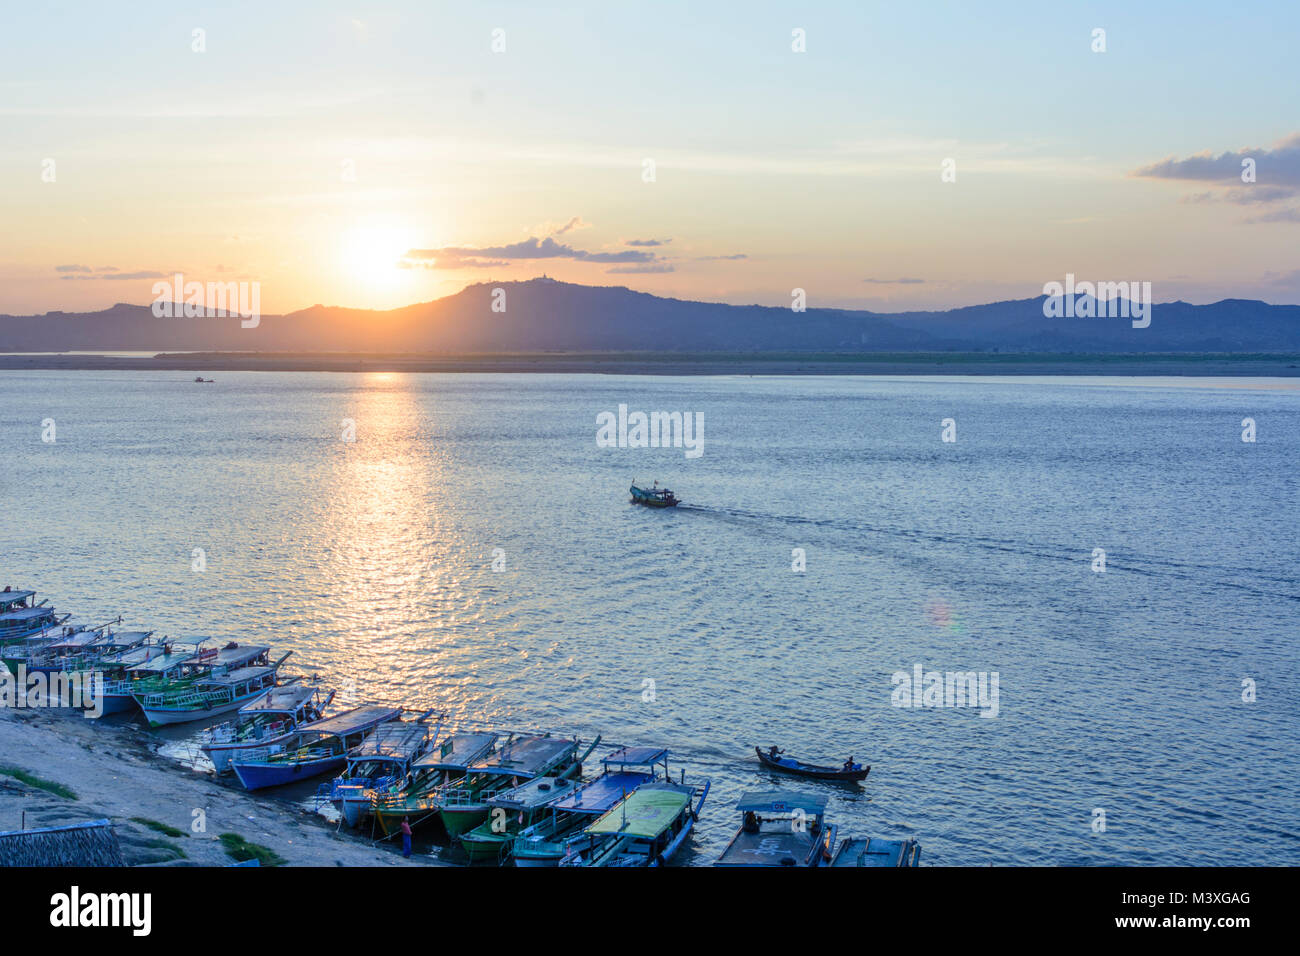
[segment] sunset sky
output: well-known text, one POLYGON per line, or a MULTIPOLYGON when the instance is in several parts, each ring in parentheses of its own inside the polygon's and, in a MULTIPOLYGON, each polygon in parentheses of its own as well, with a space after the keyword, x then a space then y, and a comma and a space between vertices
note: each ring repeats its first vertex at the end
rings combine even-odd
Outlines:
POLYGON ((550 276, 695 299, 788 305, 792 287, 807 289, 808 304, 893 309, 962 305, 1034 295, 1069 271, 1084 279, 1152 281, 1156 301, 1242 297, 1300 303, 1300 4, 1116 4, 812 3, 687 4, 336 3, 236 3, 221 11, 183 3, 6 5, 0 37, 0 312, 27 313, 149 302, 156 276, 260 281, 262 310, 274 313, 323 304, 385 309, 451 294, 471 282, 550 276), (1257 183, 1241 182, 1241 158, 1255 159, 1257 183), (1106 52, 1092 52, 1094 28, 1105 29, 1106 52), (806 53, 792 51, 793 30, 806 31, 806 53), (955 160, 956 182, 941 181, 944 160, 955 160))

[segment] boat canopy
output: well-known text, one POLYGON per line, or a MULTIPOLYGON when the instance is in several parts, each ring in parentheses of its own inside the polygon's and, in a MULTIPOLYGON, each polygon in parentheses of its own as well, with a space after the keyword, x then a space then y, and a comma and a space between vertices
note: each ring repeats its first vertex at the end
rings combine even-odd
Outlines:
POLYGON ((201 682, 204 686, 221 686, 226 687, 257 679, 267 675, 274 675, 277 668, 271 665, 254 665, 231 669, 220 674, 212 675, 203 678, 201 682))
POLYGON ((418 758, 413 764, 413 769, 420 770, 453 769, 463 770, 482 759, 498 739, 498 733, 457 733, 446 739, 437 751, 428 753, 418 758))
POLYGON ((585 784, 577 790, 551 805, 552 809, 558 812, 598 815, 607 811, 643 784, 653 779, 650 774, 640 771, 612 771, 603 774, 585 784))
POLYGON ((37 606, 39 607, 32 607, 17 608, 0 613, 0 621, 9 622, 19 622, 53 616, 53 608, 37 606))
POLYGON ((398 759, 409 760, 417 753, 428 732, 427 726, 418 723, 394 721, 382 724, 364 741, 350 753, 349 760, 353 762, 380 759, 398 759))
POLYGON ((489 805, 521 810, 530 810, 547 805, 565 795, 571 794, 577 785, 575 781, 548 776, 538 776, 521 785, 502 792, 486 800, 489 805))
POLYGON ((103 667, 110 667, 114 666, 133 669, 137 666, 163 655, 163 651, 160 645, 153 644, 144 646, 136 646, 101 659, 96 666, 103 667))
POLYGON ((118 647, 133 647, 142 643, 152 635, 153 631, 113 631, 108 634, 105 643, 118 647))
POLYGON ((34 597, 36 592, 32 590, 12 590, 0 592, 0 607, 11 606, 14 604, 25 602, 29 598, 34 597))
POLYGON ((530 777, 542 774, 576 750, 577 742, 571 739, 539 735, 519 738, 507 744, 495 753, 475 763, 470 769, 473 773, 491 773, 523 777, 530 777))
POLYGON ((100 631, 83 630, 74 632, 63 637, 56 638, 42 649, 49 651, 66 650, 82 648, 100 641, 102 637, 100 631))
POLYGON ((793 813, 798 811, 819 816, 824 814, 828 801, 826 796, 808 794, 795 791, 762 791, 743 793, 736 807, 742 812, 769 813, 793 813))
POLYGON ((668 756, 668 750, 663 748, 644 747, 625 747, 614 751, 601 760, 606 766, 613 765, 652 766, 667 760, 668 756))
POLYGON ((653 839, 666 830, 688 805, 692 794, 686 789, 670 789, 658 788, 648 785, 634 792, 586 829, 587 834, 608 834, 646 839, 653 839))
POLYGON ((161 674, 195 658, 196 654, 192 649, 183 651, 167 653, 130 668, 133 673, 144 674, 161 674))
POLYGON ((368 728, 376 724, 395 719, 400 715, 401 709, 382 705, 363 705, 348 711, 299 727, 300 732, 332 736, 346 736, 368 728))
POLYGON ((200 652, 198 663, 215 667, 234 668, 270 654, 271 647, 266 645, 247 645, 231 644, 217 649, 206 649, 200 652))
POLYGON ((311 686, 298 683, 293 683, 275 687, 265 696, 240 708, 239 713, 250 716, 256 716, 267 713, 293 713, 302 702, 311 697, 315 690, 311 686))

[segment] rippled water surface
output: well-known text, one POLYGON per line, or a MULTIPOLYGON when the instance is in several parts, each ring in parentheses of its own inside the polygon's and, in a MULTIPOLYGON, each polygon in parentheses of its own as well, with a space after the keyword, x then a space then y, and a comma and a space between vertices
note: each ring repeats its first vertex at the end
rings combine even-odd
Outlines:
POLYGON ((777 742, 794 754, 837 764, 850 754, 873 767, 864 789, 804 784, 831 796, 831 818, 849 833, 919 838, 927 864, 1300 864, 1297 623, 1300 618, 1300 394, 1281 383, 894 380, 822 378, 216 373, 214 385, 195 385, 182 373, 0 372, 1 584, 30 585, 84 622, 113 617, 167 634, 262 641, 295 651, 290 663, 361 697, 446 709, 463 724, 553 729, 618 743, 665 743, 691 777, 714 781, 689 864, 712 861, 738 822, 733 806, 742 790, 792 784, 759 770, 751 747, 777 742), (597 448, 596 415, 618 407, 703 413, 705 450, 597 448), (975 708, 896 708, 891 674, 924 670, 997 672, 1000 707, 992 720, 975 708), (631 479, 666 481, 688 504, 672 512, 628 505, 631 479), (941 419, 957 421, 957 443, 941 442, 941 419), (1244 417, 1257 421, 1258 442, 1240 441, 1244 417), (1256 680, 1258 700, 1243 702, 1243 678, 1256 680), (791 571, 794 548, 806 552, 806 573, 791 571), (1092 571, 1094 548, 1106 550, 1106 573, 1092 571), (355 422, 356 442, 341 441, 345 418, 355 422), (41 442, 44 420, 53 419, 56 442, 41 442), (203 549, 206 571, 192 571, 194 549, 203 549))

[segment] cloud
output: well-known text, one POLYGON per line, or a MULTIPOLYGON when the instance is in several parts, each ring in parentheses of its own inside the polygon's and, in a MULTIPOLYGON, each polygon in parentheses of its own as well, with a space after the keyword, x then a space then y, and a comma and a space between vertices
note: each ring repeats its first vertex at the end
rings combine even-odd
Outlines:
POLYGON ((635 274, 670 273, 675 271, 674 265, 664 262, 653 262, 619 266, 606 270, 606 274, 635 274))
POLYGON ((733 254, 729 255, 713 255, 696 257, 698 261, 723 261, 742 260, 748 258, 747 254, 733 254))
MULTIPOLYGON (((72 267, 77 270, 77 274, 65 274, 59 277, 66 280, 72 279, 87 280, 126 280, 159 279, 170 278, 172 274, 154 271, 139 271, 126 273, 118 271, 115 267, 107 267, 113 271, 103 271, 98 274, 85 274, 91 271, 83 267, 72 267)), ((67 273, 71 271, 68 267, 55 267, 60 271, 67 273)))
POLYGON ((639 263, 655 261, 657 257, 653 253, 636 250, 624 250, 616 252, 590 252, 561 243, 549 236, 544 239, 533 237, 507 245, 484 247, 446 247, 438 249, 412 249, 407 251, 403 258, 425 264, 425 268, 463 268, 484 267, 483 260, 508 260, 564 259, 598 263, 639 263))
POLYGON ((671 238, 667 239, 631 239, 625 241, 625 245, 636 247, 655 247, 665 245, 672 242, 671 238))
POLYGON ((1258 216, 1247 219, 1246 222, 1251 224, 1268 223, 1300 223, 1300 207, 1280 207, 1264 213, 1258 216))
POLYGON ((1262 184, 1290 186, 1300 190, 1300 133, 1294 133, 1278 141, 1271 149, 1248 148, 1220 153, 1216 156, 1208 150, 1183 159, 1171 157, 1135 170, 1132 175, 1137 177, 1214 182, 1230 185, 1242 185, 1243 160, 1251 159, 1255 162, 1257 181, 1262 184))
POLYGON ((55 272, 66 273, 89 273, 94 271, 83 265, 59 265, 55 267, 55 272))
MULTIPOLYGON (((1193 204, 1215 202, 1257 206, 1282 202, 1300 194, 1300 133, 1293 133, 1268 148, 1245 148, 1216 154, 1206 151, 1181 159, 1170 157, 1131 172, 1134 177, 1205 183, 1213 188, 1183 196, 1180 202, 1193 204), (1253 161, 1255 182, 1243 182, 1243 172, 1252 166, 1253 161)), ((1272 209, 1247 219, 1246 223, 1296 222, 1296 209, 1284 207, 1272 209)))
POLYGON ((913 285, 924 284, 926 280, 919 278, 902 278, 892 279, 870 278, 864 278, 862 281, 869 284, 890 284, 913 285))
POLYGON ((551 235, 562 235, 576 229, 588 228, 590 224, 582 220, 581 216, 574 216, 566 223, 554 231, 551 235))

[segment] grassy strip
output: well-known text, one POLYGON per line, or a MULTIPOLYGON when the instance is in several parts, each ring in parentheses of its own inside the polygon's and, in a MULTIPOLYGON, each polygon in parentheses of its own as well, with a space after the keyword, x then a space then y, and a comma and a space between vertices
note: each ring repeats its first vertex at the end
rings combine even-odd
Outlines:
POLYGON ((249 860, 256 859, 261 866, 277 866, 284 865, 287 861, 268 848, 249 842, 239 834, 231 833, 219 834, 219 839, 228 855, 237 862, 245 862, 249 860))
POLYGON ((188 837, 187 833, 179 829, 158 821, 140 817, 132 817, 131 820, 154 831, 173 838, 188 837))
POLYGON ((171 860, 182 859, 188 859, 187 855, 182 848, 165 840, 153 840, 143 841, 139 846, 163 851, 171 854, 171 860))
POLYGON ((9 776, 28 786, 46 791, 60 797, 71 800, 77 800, 78 798, 75 792, 66 786, 55 782, 43 779, 18 768, 6 765, 0 765, 0 774, 9 776))

